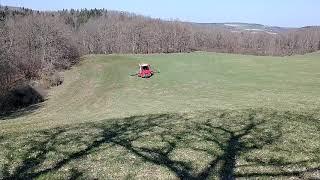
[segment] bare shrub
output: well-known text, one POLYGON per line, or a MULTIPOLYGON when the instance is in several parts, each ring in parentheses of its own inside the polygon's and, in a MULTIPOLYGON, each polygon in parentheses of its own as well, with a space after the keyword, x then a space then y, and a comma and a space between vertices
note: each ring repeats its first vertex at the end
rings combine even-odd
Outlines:
POLYGON ((47 88, 53 87, 54 86, 58 86, 62 84, 64 80, 63 75, 59 72, 55 71, 55 72, 48 73, 44 73, 41 77, 40 81, 39 81, 41 86, 47 88))

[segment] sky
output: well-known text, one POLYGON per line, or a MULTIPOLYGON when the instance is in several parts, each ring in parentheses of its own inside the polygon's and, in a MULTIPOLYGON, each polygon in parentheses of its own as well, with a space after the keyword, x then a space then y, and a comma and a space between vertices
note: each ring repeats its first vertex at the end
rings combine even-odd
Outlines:
POLYGON ((251 23, 255 23, 267 25, 287 27, 299 27, 313 25, 320 25, 320 0, 0 0, 0 5, 17 6, 21 6, 37 10, 45 10, 76 9, 85 8, 89 9, 94 8, 104 8, 110 10, 115 10, 126 11, 157 18, 161 18, 167 20, 178 19, 184 21, 208 23, 240 22, 251 23))

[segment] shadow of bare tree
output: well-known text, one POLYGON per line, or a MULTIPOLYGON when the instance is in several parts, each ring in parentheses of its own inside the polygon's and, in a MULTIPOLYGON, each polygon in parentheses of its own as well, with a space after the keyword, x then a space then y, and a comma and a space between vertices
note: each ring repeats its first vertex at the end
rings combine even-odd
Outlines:
MULTIPOLYGON (((242 155, 256 151, 263 150, 277 142, 283 137, 281 122, 274 121, 270 122, 258 113, 252 110, 236 114, 232 112, 226 112, 206 113, 197 117, 190 117, 184 114, 165 114, 129 117, 124 119, 108 120, 101 123, 93 123, 42 131, 32 135, 31 139, 27 138, 19 146, 28 147, 23 154, 18 155, 22 157, 20 161, 13 158, 17 147, 13 147, 8 143, 2 147, 8 149, 6 161, 1 170, 4 179, 34 179, 59 170, 74 161, 78 161, 96 153, 102 153, 109 150, 106 146, 123 148, 128 153, 148 163, 167 169, 179 179, 228 179, 258 177, 303 177, 304 173, 317 171, 320 167, 305 168, 305 161, 293 162, 268 162, 262 161, 257 158, 251 158, 242 164, 237 161, 243 160, 242 155), (253 172, 239 171, 236 169, 260 166, 278 167, 301 165, 302 169, 293 171, 284 169, 280 172, 266 170, 253 172), (194 157, 194 160, 188 160, 183 156, 194 157), (69 146, 76 147, 64 150, 69 146), (20 164, 13 168, 12 164, 20 164), (206 155, 202 158, 198 154, 206 155), (58 158, 53 158, 53 153, 58 158), (20 163, 12 163, 16 160, 20 163)), ((72 168, 69 173, 68 179, 76 179, 86 174, 82 171, 72 168)), ((319 158, 314 158, 315 163, 320 163, 319 158)), ((270 157, 259 157, 261 159, 270 157)))

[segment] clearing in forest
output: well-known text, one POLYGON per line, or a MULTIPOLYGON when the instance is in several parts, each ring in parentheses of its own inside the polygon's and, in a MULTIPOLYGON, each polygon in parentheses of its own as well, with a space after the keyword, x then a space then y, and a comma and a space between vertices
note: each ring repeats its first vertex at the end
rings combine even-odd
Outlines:
POLYGON ((64 84, 51 90, 47 101, 6 117, 0 119, 0 178, 36 178, 43 179, 50 178, 61 179, 70 178, 147 179, 254 178, 288 178, 292 177, 307 178, 319 178, 320 158, 320 115, 319 111, 320 103, 320 54, 316 53, 289 57, 262 57, 242 55, 197 52, 182 54, 127 55, 93 55, 85 56, 83 61, 71 70, 65 72, 64 84), (149 63, 162 72, 149 79, 128 76, 136 71, 140 63, 149 63))

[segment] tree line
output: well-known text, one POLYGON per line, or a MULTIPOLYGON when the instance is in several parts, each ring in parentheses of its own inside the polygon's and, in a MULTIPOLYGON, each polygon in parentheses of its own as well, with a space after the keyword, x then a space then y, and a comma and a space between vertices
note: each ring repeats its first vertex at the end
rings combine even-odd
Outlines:
POLYGON ((100 9, 65 10, 53 12, 41 12, 23 8, 13 9, 1 7, 0 12, 0 94, 4 94, 14 87, 15 82, 20 81, 29 82, 33 80, 41 80, 47 86, 57 85, 62 80, 56 77, 58 71, 69 68, 78 62, 81 56, 86 54, 139 53, 173 53, 197 51, 209 51, 247 54, 280 56, 309 53, 320 50, 320 28, 312 27, 290 30, 276 34, 272 34, 265 32, 236 32, 220 27, 205 27, 179 21, 166 21, 125 12, 111 11, 100 9))

